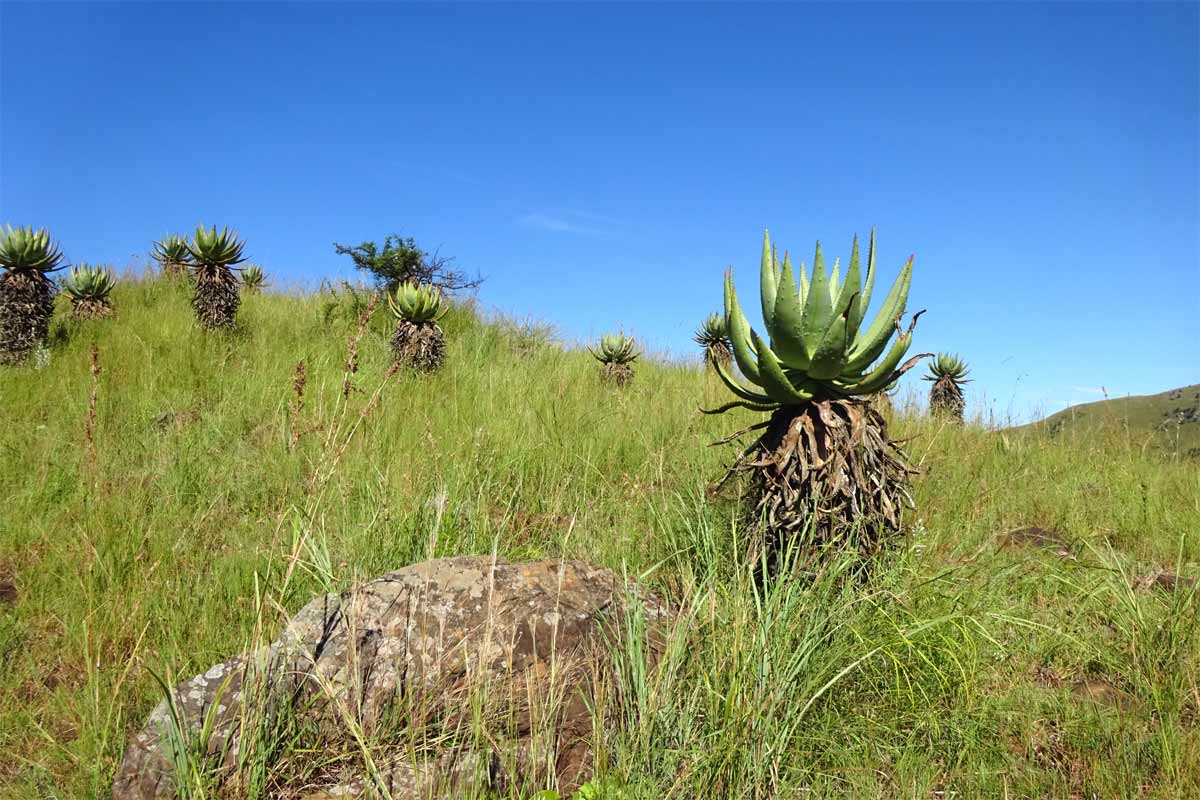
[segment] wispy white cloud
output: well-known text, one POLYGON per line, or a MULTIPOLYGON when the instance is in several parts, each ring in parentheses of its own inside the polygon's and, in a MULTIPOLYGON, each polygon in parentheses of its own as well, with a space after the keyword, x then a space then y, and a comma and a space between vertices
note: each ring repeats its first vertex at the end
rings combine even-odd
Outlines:
POLYGON ((1097 396, 1105 396, 1107 393, 1104 387, 1078 386, 1073 386, 1072 390, 1079 393, 1097 396))
POLYGON ((614 220, 603 217, 576 212, 567 211, 551 214, 540 212, 529 213, 519 218, 518 222, 523 226, 547 231, 587 235, 602 235, 608 233, 606 229, 590 223, 616 224, 614 220))

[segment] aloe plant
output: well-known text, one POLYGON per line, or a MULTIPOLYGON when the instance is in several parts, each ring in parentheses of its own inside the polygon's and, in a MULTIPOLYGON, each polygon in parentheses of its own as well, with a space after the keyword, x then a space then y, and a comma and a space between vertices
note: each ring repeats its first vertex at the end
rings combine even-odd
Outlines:
POLYGON ((228 329, 234 326, 240 302, 238 281, 232 268, 246 260, 244 253, 245 242, 234 231, 223 227, 219 232, 215 226, 210 229, 198 225, 191 241, 186 244, 189 257, 189 266, 195 279, 195 288, 192 304, 200 327, 206 329, 228 329))
POLYGON ((732 359, 732 352, 728 334, 728 328, 723 314, 711 313, 697 329, 692 339, 703 348, 705 363, 715 369, 718 365, 728 366, 732 359))
POLYGON ((46 229, 7 226, 0 233, 0 363, 13 364, 23 362, 34 350, 45 345, 54 308, 54 284, 48 276, 59 268, 63 260, 61 251, 46 229))
POLYGON ((186 239, 174 233, 170 233, 152 244, 151 257, 159 264, 163 274, 172 277, 183 276, 187 270, 187 263, 190 257, 186 239))
POLYGON ((969 369, 965 361, 956 354, 939 353, 937 357, 929 366, 929 373, 922 379, 933 382, 929 396, 929 407, 932 414, 943 416, 958 424, 962 424, 965 402, 962 386, 970 381, 965 378, 969 373, 969 369))
POLYGON ((444 333, 437 322, 445 312, 440 288, 413 283, 400 284, 387 298, 389 307, 398 321, 390 343, 395 363, 424 372, 436 371, 442 366, 445 356, 445 344, 444 333))
POLYGON ((633 338, 622 333, 602 335, 597 349, 588 348, 590 353, 601 363, 601 378, 606 382, 625 387, 634 377, 632 363, 641 355, 633 338))
POLYGON ((258 293, 266 286, 266 276, 262 267, 252 262, 242 269, 241 274, 241 280, 243 288, 249 292, 258 293))
POLYGON ((71 271, 69 278, 63 282, 62 287, 70 300, 73 317, 84 318, 108 316, 112 313, 111 294, 116 282, 108 268, 94 267, 81 263, 71 271))
POLYGON ((739 407, 772 414, 769 420, 752 428, 765 431, 737 460, 725 478, 748 473, 752 480, 751 521, 765 532, 760 544, 774 557, 788 541, 804 535, 813 553, 838 540, 853 538, 865 552, 874 552, 900 531, 900 511, 909 504, 908 476, 911 472, 898 445, 888 438, 885 420, 866 399, 893 386, 900 377, 928 353, 915 356, 901 363, 911 346, 917 313, 905 330, 900 327, 912 279, 913 257, 903 266, 871 324, 863 326, 877 277, 875 235, 872 229, 865 276, 856 236, 844 275, 838 262, 828 271, 819 241, 810 273, 802 263, 795 270, 786 251, 781 262, 766 233, 762 244, 759 291, 766 336, 754 331, 741 308, 730 268, 724 282, 725 317, 736 365, 749 384, 740 383, 723 363, 713 366, 736 399, 708 413, 721 413, 739 407))

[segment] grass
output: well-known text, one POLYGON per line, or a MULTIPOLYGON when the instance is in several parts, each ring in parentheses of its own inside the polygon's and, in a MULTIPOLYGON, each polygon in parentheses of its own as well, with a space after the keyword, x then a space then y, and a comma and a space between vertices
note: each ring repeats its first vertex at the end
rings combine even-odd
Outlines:
MULTIPOLYGON (((725 401, 725 390, 699 367, 639 360, 635 382, 623 391, 602 386, 590 355, 550 343, 543 332, 455 307, 445 319, 448 366, 435 376, 387 375, 387 314, 377 314, 360 338, 346 295, 248 295, 232 336, 196 332, 182 287, 147 278, 119 285, 114 319, 56 325, 48 364, 0 372, 0 574, 14 585, 0 612, 0 797, 105 797, 126 742, 163 695, 157 676, 189 677, 274 634, 311 597, 431 556, 494 552, 508 558, 577 557, 637 576, 682 609, 663 661, 653 669, 623 651, 623 680, 594 709, 598 719, 624 721, 619 735, 597 741, 598 786, 605 797, 1200 797, 1200 645, 1196 592, 1147 589, 1138 579, 1164 569, 1195 576, 1200 570, 1200 472, 1193 461, 1152 450, 1120 427, 1095 436, 1040 438, 941 425, 902 411, 895 424, 919 466, 911 545, 887 560, 867 586, 826 577, 812 584, 782 583, 760 592, 749 578, 732 506, 705 494, 734 450, 706 446, 754 416, 702 417, 695 409, 725 401), (1002 545, 1002 532, 1027 524, 1053 529, 1071 541, 1070 554, 1002 545)), ((305 754, 296 736, 259 743, 245 795, 269 797, 305 754)), ((357 758, 370 760, 372 743, 359 739, 357 758)))

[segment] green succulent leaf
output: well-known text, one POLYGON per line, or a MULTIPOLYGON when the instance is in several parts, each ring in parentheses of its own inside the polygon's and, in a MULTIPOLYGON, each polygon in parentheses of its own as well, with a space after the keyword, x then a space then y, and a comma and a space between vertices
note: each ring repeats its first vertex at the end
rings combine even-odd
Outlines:
POLYGON ((912 357, 902 365, 897 366, 900 360, 910 347, 912 340, 911 332, 897 338, 888 354, 874 371, 855 384, 850 393, 856 395, 867 395, 886 390, 893 386, 900 377, 922 359, 934 355, 930 353, 922 353, 912 357))
POLYGON ((804 309, 800 332, 809 360, 814 356, 818 344, 828 328, 833 316, 833 311, 828 286, 828 278, 826 274, 820 243, 817 242, 811 281, 804 309))
POLYGON ((731 343, 735 360, 742 374, 753 383, 762 386, 758 365, 751 346, 751 328, 744 316, 739 305, 733 280, 732 269, 726 273, 725 288, 725 308, 731 343))
POLYGON ((767 332, 770 338, 772 347, 776 349, 781 357, 790 364, 802 367, 808 365, 809 357, 802 334, 803 309, 797 290, 789 259, 785 254, 783 269, 780 279, 773 318, 773 323, 767 325, 767 332))
POLYGON ((760 273, 760 289, 762 312, 764 323, 769 330, 772 325, 776 300, 777 285, 779 278, 776 272, 775 256, 771 245, 768 231, 764 231, 760 273))
POLYGON ((864 291, 862 285, 861 269, 858 240, 855 234, 852 244, 851 254, 845 279, 837 306, 844 308, 847 315, 846 327, 848 338, 851 339, 858 330, 865 310, 862 301, 864 291), (844 306, 841 301, 847 297, 851 299, 844 306))
POLYGON ((725 369, 723 365, 718 362, 715 366, 717 374, 730 390, 739 398, 753 403, 764 404, 772 402, 771 398, 767 395, 753 391, 739 384, 725 369))
POLYGON ((869 243, 867 273, 860 301, 859 325, 854 326, 856 332, 867 312, 871 299, 876 275, 875 264, 875 229, 872 225, 869 243))
POLYGON ((763 387, 770 398, 782 404, 790 404, 808 401, 814 397, 811 393, 798 390, 787 377, 780 362, 771 349, 753 330, 751 336, 758 357, 763 387))
POLYGON ((810 378, 818 380, 828 380, 838 377, 846 364, 847 314, 843 311, 830 325, 817 345, 807 371, 810 378))
POLYGON ((865 334, 855 341, 850 350, 847 368, 852 371, 858 371, 870 364, 883 352, 895 328, 897 321, 905 310, 912 273, 912 257, 910 257, 891 289, 875 319, 865 334))
MULTIPOLYGON (((799 295, 802 308, 806 303, 810 284, 807 277, 805 263, 801 261, 799 267, 798 278, 799 276, 799 295)), ((788 260, 785 252, 785 262, 788 260)))

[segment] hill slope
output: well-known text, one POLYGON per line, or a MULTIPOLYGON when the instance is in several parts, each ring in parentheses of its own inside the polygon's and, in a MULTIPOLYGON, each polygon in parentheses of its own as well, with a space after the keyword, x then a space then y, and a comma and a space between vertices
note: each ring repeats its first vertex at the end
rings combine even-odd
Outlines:
POLYGON ((1200 454, 1200 383, 1151 395, 1114 398, 1072 406, 1025 428, 1067 438, 1099 435, 1105 430, 1123 430, 1131 438, 1155 443, 1171 451, 1183 454, 1200 454))
MULTIPOLYGON (((1011 437, 902 417, 894 425, 923 474, 916 478, 912 544, 879 563, 868 583, 838 580, 836 572, 761 589, 752 581, 732 501, 707 493, 737 447, 708 444, 759 418, 747 412, 709 418, 696 412, 728 399, 720 382, 697 368, 638 361, 634 384, 622 392, 600 385, 592 358, 548 342, 538 332, 455 309, 446 317, 447 367, 435 375, 388 374, 386 312, 360 334, 348 296, 271 294, 247 297, 236 335, 203 335, 193 326, 185 288, 150 279, 119 286, 116 318, 79 325, 57 323, 48 360, 0 373, 0 750, 1 797, 104 797, 127 740, 162 695, 153 674, 189 676, 277 634, 283 621, 314 596, 431 556, 576 557, 635 575, 683 609, 666 657, 655 670, 631 669, 594 712, 620 729, 596 741, 599 778, 612 798, 927 797, 1200 797, 1197 596, 1142 588, 1158 570, 1200 573, 1200 469, 1144 454, 1139 442, 1118 430, 1087 437, 1011 437), (1031 524, 1051 529, 1059 539, 1004 533, 1031 524)), ((319 750, 290 737, 271 742, 243 764, 241 798, 293 798, 324 774, 367 756, 319 750)), ((196 770, 192 797, 212 796, 207 769, 196 770)), ((372 759, 386 759, 394 743, 367 741, 372 759)), ((527 800, 538 787, 526 786, 504 797, 527 800)))

